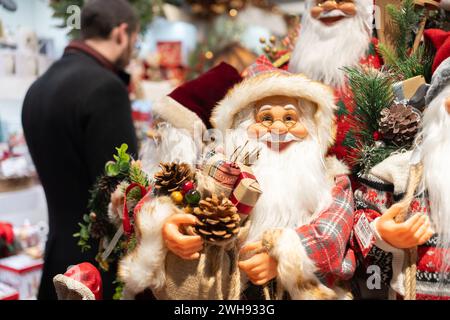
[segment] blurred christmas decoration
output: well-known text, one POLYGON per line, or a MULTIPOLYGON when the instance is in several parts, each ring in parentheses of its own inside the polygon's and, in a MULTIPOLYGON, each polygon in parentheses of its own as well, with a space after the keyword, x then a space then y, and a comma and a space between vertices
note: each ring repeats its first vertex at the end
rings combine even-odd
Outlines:
POLYGON ((185 0, 190 5, 190 9, 193 15, 200 18, 206 19, 210 19, 220 15, 227 14, 231 17, 236 17, 240 10, 244 9, 247 5, 251 5, 259 7, 268 8, 272 8, 273 6, 269 1, 265 0, 199 0, 185 0))
POLYGON ((255 53, 238 43, 230 43, 221 50, 215 53, 214 55, 211 51, 212 56, 212 66, 217 65, 222 62, 226 62, 235 68, 241 73, 250 65, 256 60, 257 56, 255 53))
POLYGON ((444 10, 437 10, 432 12, 431 12, 426 25, 426 29, 440 29, 444 31, 450 31, 450 11, 444 10))
POLYGON ((276 67, 280 68, 289 61, 290 55, 289 53, 293 51, 295 46, 296 41, 298 37, 298 29, 292 29, 287 36, 280 39, 273 35, 267 40, 265 37, 260 38, 260 42, 263 46, 263 50, 265 54, 274 65, 276 67))
MULTIPOLYGON (((90 239, 102 240, 104 238, 110 241, 116 232, 116 228, 108 215, 110 200, 111 202, 111 196, 120 186, 123 190, 133 183, 144 187, 148 187, 149 183, 146 176, 140 167, 140 163, 132 160, 131 156, 127 154, 128 145, 124 144, 119 148, 117 148, 117 155, 114 155, 114 160, 107 163, 105 167, 105 173, 99 177, 91 190, 91 196, 88 204, 89 214, 85 214, 83 218, 83 222, 79 223, 80 231, 73 236, 79 238, 78 244, 83 251, 91 249, 90 239)), ((131 200, 135 205, 142 196, 138 192, 130 192, 131 197, 127 201, 131 200)), ((132 211, 133 206, 129 206, 129 211, 132 211)))
POLYGON ((379 32, 380 41, 379 50, 384 60, 386 66, 392 74, 398 81, 422 75, 428 79, 431 77, 432 53, 427 45, 419 41, 421 41, 426 21, 430 11, 438 9, 433 0, 427 0, 427 3, 413 0, 405 0, 401 3, 381 0, 378 3, 384 11, 385 15, 382 14, 381 28, 379 32))
MULTIPOLYGON (((190 69, 186 80, 190 80, 195 78, 215 65, 221 62, 217 57, 221 57, 232 45, 240 43, 240 38, 246 27, 241 23, 228 18, 225 16, 220 16, 209 23, 204 29, 205 34, 204 38, 190 55, 189 62, 190 69)), ((239 54, 243 53, 242 49, 239 54)))
MULTIPOLYGON (((146 28, 151 22, 155 16, 159 15, 163 15, 163 6, 166 2, 169 3, 173 3, 173 1, 157 0, 128 0, 134 7, 136 11, 139 15, 141 26, 141 31, 145 32, 146 28)), ((76 6, 82 8, 86 0, 50 0, 50 5, 54 12, 53 17, 63 19, 62 25, 57 26, 61 28, 66 28, 67 26, 66 22, 73 13, 73 12, 67 9, 71 6, 76 6)), ((79 30, 73 27, 68 34, 73 38, 79 38, 79 30)))

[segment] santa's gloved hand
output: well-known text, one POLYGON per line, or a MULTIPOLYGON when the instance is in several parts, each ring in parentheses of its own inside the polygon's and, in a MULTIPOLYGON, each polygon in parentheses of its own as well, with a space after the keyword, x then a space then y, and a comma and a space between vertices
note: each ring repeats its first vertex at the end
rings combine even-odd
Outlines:
POLYGON ((201 256, 199 252, 203 249, 203 241, 201 237, 197 235, 186 235, 181 232, 182 226, 194 226, 198 221, 196 217, 192 215, 183 213, 181 214, 176 214, 170 217, 163 226, 162 233, 163 238, 168 249, 176 255, 184 259, 189 260, 197 259, 201 256))
POLYGON ((411 248, 423 244, 430 239, 434 233, 431 227, 430 221, 427 215, 421 214, 416 214, 404 222, 400 223, 396 223, 394 220, 395 216, 401 213, 402 206, 394 205, 389 209, 376 221, 375 226, 378 233, 384 241, 397 248, 402 249, 411 248))
POLYGON ((239 263, 239 267, 242 271, 246 273, 249 279, 253 284, 261 286, 267 283, 278 276, 277 269, 278 264, 276 260, 271 257, 268 252, 264 251, 263 246, 261 241, 252 243, 245 246, 241 249, 240 254, 241 256, 247 253, 252 252, 260 252, 257 253, 247 260, 241 261, 239 263))

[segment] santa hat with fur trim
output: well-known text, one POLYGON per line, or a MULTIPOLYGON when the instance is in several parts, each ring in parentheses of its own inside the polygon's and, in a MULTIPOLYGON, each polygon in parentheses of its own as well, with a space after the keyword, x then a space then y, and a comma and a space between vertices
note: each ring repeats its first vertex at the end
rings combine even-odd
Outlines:
POLYGON ((222 62, 222 63, 191 81, 185 83, 176 89, 167 96, 156 102, 153 108, 154 115, 180 129, 186 129, 192 134, 196 124, 200 124, 203 130, 211 127, 209 120, 211 112, 214 107, 225 95, 231 87, 242 80, 241 76, 237 70, 229 64, 222 62))
POLYGON ((300 74, 293 74, 273 68, 267 67, 263 67, 260 72, 236 85, 217 106, 212 112, 211 122, 215 128, 221 131, 225 134, 226 130, 235 128, 235 117, 242 111, 251 107, 253 103, 264 98, 272 96, 285 96, 302 99, 312 102, 317 108, 314 116, 314 120, 318 130, 318 135, 319 141, 325 153, 334 142, 335 116, 333 111, 337 108, 334 102, 334 96, 331 88, 321 83, 313 81, 300 74))
POLYGON ((59 300, 102 300, 102 280, 99 271, 91 264, 85 262, 72 267, 64 274, 56 275, 53 280, 57 295, 59 300))

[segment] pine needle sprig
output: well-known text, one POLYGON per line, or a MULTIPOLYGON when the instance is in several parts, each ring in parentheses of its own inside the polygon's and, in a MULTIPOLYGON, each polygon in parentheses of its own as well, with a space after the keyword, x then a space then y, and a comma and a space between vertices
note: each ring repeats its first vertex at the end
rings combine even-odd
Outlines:
POLYGON ((344 69, 348 76, 350 87, 354 95, 355 109, 353 113, 352 130, 356 135, 358 140, 360 140, 365 144, 371 144, 374 140, 373 134, 379 130, 378 118, 379 119, 381 110, 390 106, 394 100, 394 94, 392 88, 392 82, 388 74, 369 68, 369 69, 358 67, 348 67, 344 69))
POLYGON ((356 168, 357 175, 360 176, 369 172, 373 167, 387 158, 396 151, 399 149, 394 146, 379 144, 374 143, 370 145, 366 145, 358 144, 357 149, 358 151, 353 161, 352 165, 356 168))
POLYGON ((388 13, 391 17, 394 24, 394 39, 396 55, 398 59, 403 60, 408 57, 409 53, 410 44, 412 43, 414 34, 413 32, 417 27, 420 21, 422 14, 422 10, 416 9, 415 2, 414 0, 404 0, 399 8, 391 4, 387 5, 387 9, 388 13))
POLYGON ((423 9, 418 9, 415 5, 414 0, 404 0, 399 9, 394 5, 387 5, 387 10, 392 20, 392 25, 394 29, 393 34, 393 49, 383 44, 379 44, 378 50, 384 60, 386 65, 396 80, 399 81, 425 74, 427 69, 426 61, 425 50, 422 43, 416 51, 411 53, 411 48, 418 25, 423 16, 423 9))

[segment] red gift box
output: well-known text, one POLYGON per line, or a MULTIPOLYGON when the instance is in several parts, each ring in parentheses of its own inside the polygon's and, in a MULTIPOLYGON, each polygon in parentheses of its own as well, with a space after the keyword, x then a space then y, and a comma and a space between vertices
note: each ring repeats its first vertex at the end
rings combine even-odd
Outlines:
POLYGON ((5 284, 1 283, 0 284, 0 301, 4 301, 19 300, 19 292, 15 289, 5 284))
POLYGON ((0 259, 0 282, 1 282, 17 290, 21 300, 29 299, 33 299, 36 297, 39 286, 42 273, 43 263, 43 259, 34 259, 25 254, 19 254, 8 258, 0 259))

